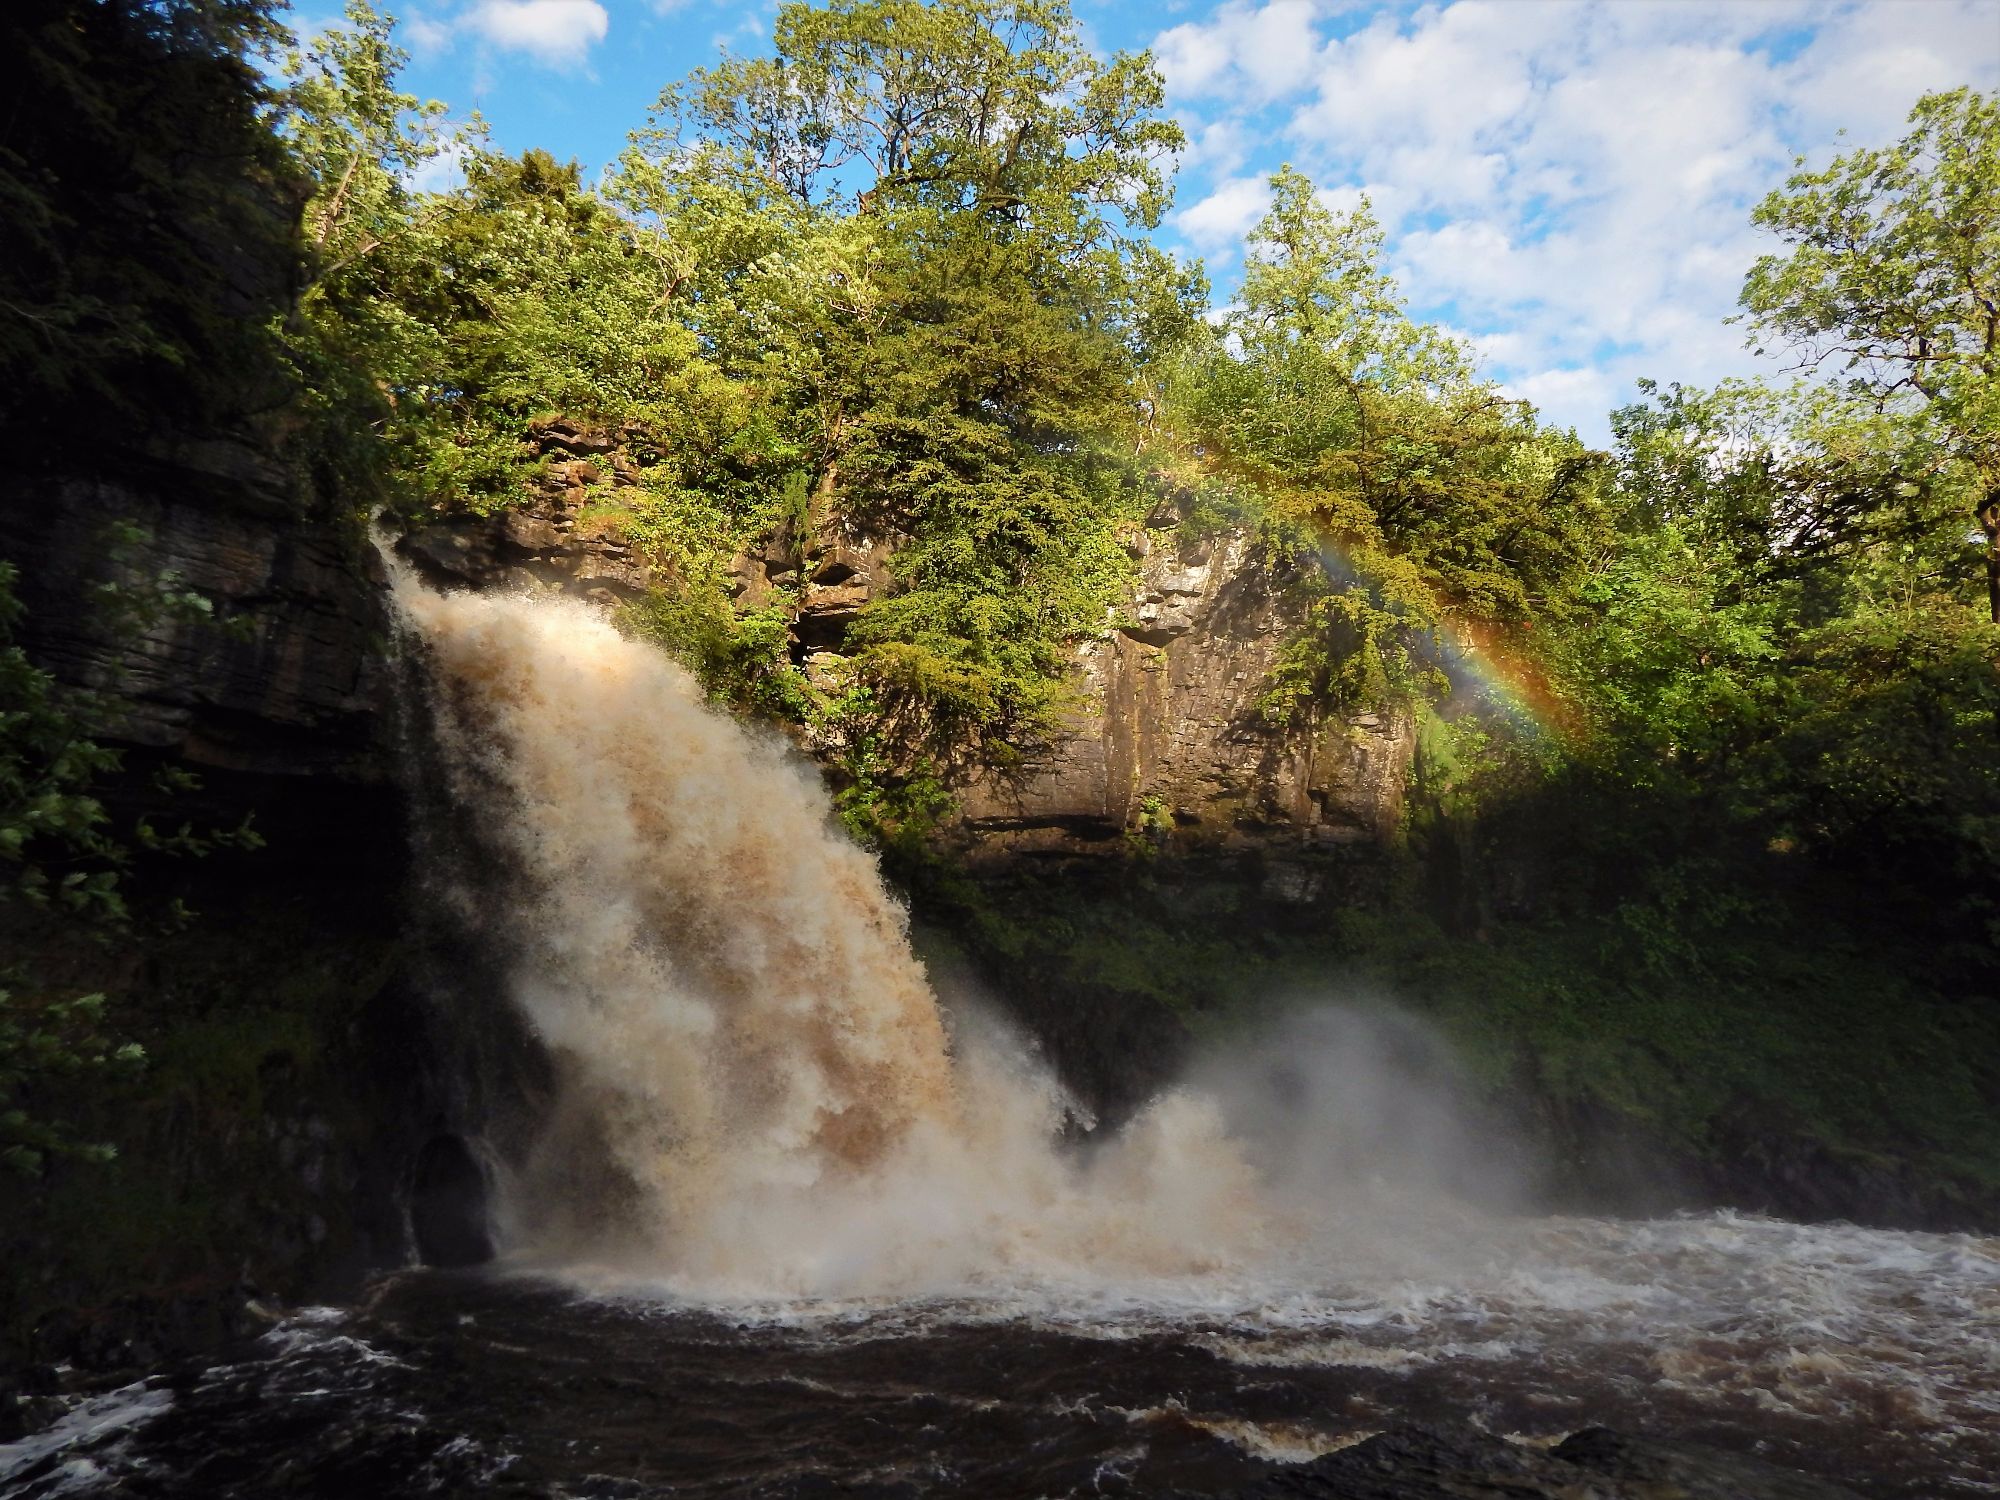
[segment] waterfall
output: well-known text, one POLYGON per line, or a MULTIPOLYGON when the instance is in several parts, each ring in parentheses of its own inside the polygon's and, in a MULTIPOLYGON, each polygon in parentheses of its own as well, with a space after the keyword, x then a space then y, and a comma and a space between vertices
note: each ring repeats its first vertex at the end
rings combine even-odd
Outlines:
POLYGON ((443 779, 503 873, 479 886, 484 930, 504 935, 508 996, 555 1060, 556 1099, 506 1193, 516 1252, 646 1274, 693 1295, 785 1295, 937 1289, 1005 1274, 1066 1274, 1114 1266, 1127 1275, 1207 1270, 1238 1256, 1259 1233, 1254 1174, 1225 1135, 1215 1103, 1189 1094, 1166 1097, 1086 1168, 1056 1148, 1064 1100, 1025 1054, 961 1021, 955 1041, 906 935, 906 917, 869 856, 838 829, 817 776, 787 745, 708 708, 696 681, 656 649, 627 639, 582 602, 432 591, 398 569, 399 612, 426 651, 443 779))

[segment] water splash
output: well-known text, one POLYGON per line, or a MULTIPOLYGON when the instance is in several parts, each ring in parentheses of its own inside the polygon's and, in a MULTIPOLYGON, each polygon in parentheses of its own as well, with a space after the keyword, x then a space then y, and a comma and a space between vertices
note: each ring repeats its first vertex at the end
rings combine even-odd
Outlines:
POLYGON ((1250 1253, 1261 1240, 1255 1174, 1226 1136, 1216 1103, 1190 1094, 1167 1096, 1088 1166, 1064 1157, 1052 1144, 1066 1101, 1019 1050, 991 1042, 952 1049, 942 1012, 907 941, 905 917, 868 855, 838 832, 819 783, 784 746, 709 709, 688 673, 574 601, 434 592, 403 575, 396 592, 405 620, 427 645, 435 685, 436 737, 455 796, 473 805, 516 883, 508 898, 511 997, 552 1053, 560 1076, 555 1110, 512 1192, 512 1218, 528 1252, 655 1276, 682 1293, 724 1296, 927 1291, 999 1275, 1101 1271, 1160 1276, 1215 1268, 1250 1253))

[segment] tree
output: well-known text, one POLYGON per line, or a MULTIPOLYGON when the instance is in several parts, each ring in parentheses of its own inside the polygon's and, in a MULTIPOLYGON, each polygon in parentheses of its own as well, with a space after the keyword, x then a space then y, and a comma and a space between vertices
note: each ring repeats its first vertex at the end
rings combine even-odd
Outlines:
POLYGON ((284 322, 285 343, 297 374, 308 433, 304 447, 323 490, 362 510, 374 507, 395 487, 390 467, 422 473, 425 466, 410 437, 428 418, 422 392, 440 382, 443 359, 435 326, 403 294, 408 271, 432 260, 429 234, 450 207, 443 199, 429 200, 414 187, 416 173, 448 151, 465 152, 477 142, 478 122, 456 133, 445 130, 442 104, 422 102, 396 85, 407 55, 393 43, 393 23, 364 0, 348 0, 341 20, 285 51, 284 86, 275 102, 273 124, 304 185, 299 284, 284 322))
POLYGON ((1182 141, 1148 56, 1092 57, 1064 0, 836 0, 779 10, 773 59, 729 59, 668 90, 620 169, 617 197, 683 247, 689 266, 678 296, 729 372, 775 392, 809 471, 802 531, 843 521, 896 542, 895 590, 873 600, 847 633, 852 675, 892 738, 915 759, 947 760, 974 742, 1007 757, 1050 725, 1072 641, 1097 629, 1129 566, 1114 531, 1134 503, 1135 370, 1148 342, 1192 317, 1193 279, 1141 240, 1168 203, 1162 162, 1182 141))
POLYGON ((1912 480, 1950 488, 1977 517, 1986 537, 1985 567, 1990 618, 2000 624, 2000 101, 1961 89, 1922 96, 1909 117, 1911 131, 1893 147, 1850 151, 1820 171, 1797 171, 1757 207, 1754 220, 1793 247, 1787 254, 1760 257, 1746 280, 1741 299, 1758 338, 1777 337, 1791 345, 1803 370, 1816 371, 1837 363, 1846 391, 1880 411, 1903 418, 1912 480))
POLYGON ((841 0, 817 6, 794 1, 777 13, 774 59, 728 59, 663 92, 652 129, 641 138, 653 151, 721 153, 776 192, 813 206, 837 201, 877 211, 894 201, 975 210, 997 222, 1035 221, 1042 234, 1069 231, 1072 251, 1082 252, 1117 224, 1154 228, 1168 203, 1160 162, 1184 143, 1180 127, 1160 117, 1164 89, 1148 55, 1121 54, 1102 63, 1083 45, 1067 0, 841 0))
POLYGON ((224 426, 281 403, 288 392, 269 322, 286 301, 298 186, 264 120, 271 94, 258 65, 283 38, 269 0, 18 0, 0 21, 0 317, 0 419, 32 464, 79 443, 101 456, 224 426))
POLYGON ((1189 344, 1169 393, 1170 419, 1212 472, 1223 471, 1264 497, 1271 513, 1299 528, 1314 588, 1313 628, 1284 655, 1268 708, 1286 718, 1317 702, 1415 690, 1433 678, 1409 649, 1451 615, 1517 623, 1564 607, 1564 582, 1602 530, 1595 499, 1602 462, 1571 435, 1542 430, 1529 407, 1480 380, 1467 350, 1438 330, 1410 318, 1381 260, 1382 232, 1365 201, 1345 215, 1331 210, 1304 176, 1287 166, 1271 178, 1272 207, 1250 235, 1240 299, 1214 338, 1189 344), (1338 555, 1330 568, 1318 565, 1329 543, 1338 555))

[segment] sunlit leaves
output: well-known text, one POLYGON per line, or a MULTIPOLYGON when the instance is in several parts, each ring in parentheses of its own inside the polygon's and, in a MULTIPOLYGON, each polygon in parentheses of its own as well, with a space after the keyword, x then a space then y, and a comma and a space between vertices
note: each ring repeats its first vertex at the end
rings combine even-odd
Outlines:
POLYGON ((1756 220, 1792 246, 1786 254, 1761 257, 1746 280, 1741 299, 1760 337, 1784 340, 1805 370, 1838 376, 1845 393, 1902 422, 1897 446, 1927 450, 1924 483, 1951 489, 1961 515, 1972 515, 1986 534, 1986 602, 1992 622, 2000 625, 2000 101, 1962 89, 1922 97, 1910 115, 1911 132, 1890 148, 1857 148, 1818 172, 1800 170, 1758 206, 1756 220))

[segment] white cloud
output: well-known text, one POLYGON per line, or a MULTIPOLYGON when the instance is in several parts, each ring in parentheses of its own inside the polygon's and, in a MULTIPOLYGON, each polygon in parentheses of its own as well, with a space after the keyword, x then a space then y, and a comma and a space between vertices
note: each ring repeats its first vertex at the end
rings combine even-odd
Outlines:
POLYGON ((609 16, 599 0, 482 0, 461 19, 461 24, 496 47, 530 54, 547 62, 566 66, 581 62, 591 46, 603 40, 609 29, 609 16))
POLYGON ((1242 165, 1255 143, 1252 133, 1242 121, 1225 118, 1188 130, 1189 144, 1179 157, 1179 170, 1185 174, 1200 173, 1216 177, 1228 177, 1242 165))
POLYGON ((1782 70, 1786 101, 1804 132, 1821 141, 1843 128, 1857 141, 1874 142, 1900 136, 1909 105, 1924 90, 1974 83, 1992 89, 2000 63, 2000 8, 1990 0, 1962 0, 1958 3, 1912 0, 1902 3, 1846 6, 1828 20, 1812 46, 1782 70))
POLYGON ((1193 243, 1213 251, 1224 249, 1241 239, 1264 214, 1270 203, 1270 189, 1266 178, 1252 176, 1226 180, 1205 198, 1173 215, 1171 221, 1177 230, 1193 243))
POLYGON ((1183 24, 1161 34, 1152 45, 1171 92, 1181 96, 1216 93, 1273 98, 1305 85, 1311 78, 1318 44, 1313 27, 1319 7, 1313 0, 1269 0, 1262 6, 1230 0, 1208 22, 1183 24))
POLYGON ((405 176, 406 185, 413 191, 420 193, 443 193, 453 191, 464 183, 467 148, 461 141, 453 140, 445 143, 433 156, 405 176))
POLYGON ((399 34, 417 56, 424 57, 448 50, 454 35, 454 28, 450 23, 420 14, 413 14, 399 24, 399 34))
POLYGON ((1545 369, 1516 381, 1502 383, 1506 395, 1532 402, 1548 420, 1562 426, 1594 426, 1615 399, 1613 378, 1605 371, 1594 367, 1545 369))
POLYGON ((1211 251, 1250 225, 1264 205, 1251 189, 1286 158, 1314 177, 1329 204, 1350 205, 1365 185, 1389 234, 1388 255, 1415 307, 1445 319, 1471 338, 1509 388, 1602 439, 1606 406, 1627 400, 1636 375, 1701 382, 1749 370, 1740 330, 1723 326, 1749 263, 1768 246, 1749 223, 1750 207, 1785 176, 1796 153, 1821 162, 1839 148, 1837 129, 1866 144, 1895 138, 1916 95, 1929 88, 2000 86, 2000 5, 1991 0, 1476 0, 1383 7, 1358 27, 1305 0, 1230 0, 1204 18, 1173 27, 1156 40, 1171 99, 1202 144, 1188 166, 1210 176, 1210 194, 1171 222, 1192 247, 1211 251))

